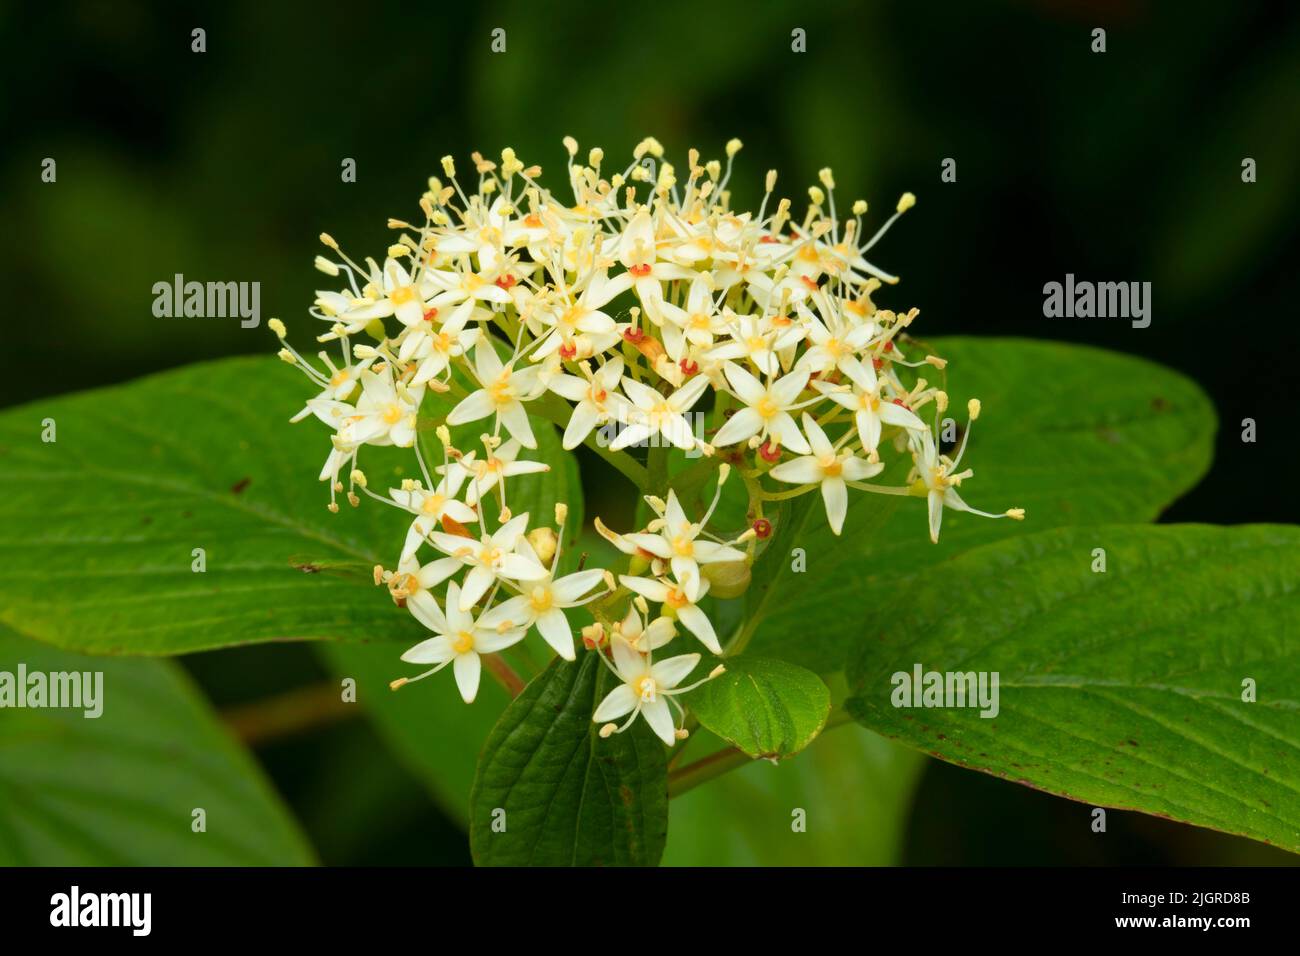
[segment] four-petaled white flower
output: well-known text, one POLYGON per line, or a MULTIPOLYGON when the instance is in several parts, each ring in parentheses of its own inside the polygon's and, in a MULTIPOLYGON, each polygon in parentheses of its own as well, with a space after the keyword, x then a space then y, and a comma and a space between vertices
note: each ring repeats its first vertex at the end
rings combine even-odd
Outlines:
POLYGON ((443 478, 434 489, 412 488, 390 489, 389 494, 393 501, 416 516, 409 527, 400 559, 405 560, 414 554, 432 531, 441 527, 443 516, 464 524, 476 522, 479 516, 470 506, 456 498, 460 483, 460 476, 453 474, 443 478))
POLYGON ((703 395, 709 383, 704 375, 696 375, 667 396, 653 388, 630 378, 623 378, 623 388, 633 406, 625 410, 627 423, 609 446, 612 451, 647 442, 652 436, 659 436, 670 444, 685 450, 696 447, 696 440, 685 415, 703 395))
POLYGON ((519 440, 511 438, 482 458, 474 451, 466 453, 459 459, 436 469, 438 473, 456 476, 457 485, 462 480, 467 480, 466 504, 474 506, 508 478, 529 474, 542 473, 550 470, 550 466, 543 462, 517 458, 521 448, 519 440))
POLYGON ((847 481, 860 481, 874 476, 884 469, 883 463, 872 463, 852 455, 848 450, 838 451, 812 417, 804 412, 803 425, 813 453, 775 465, 769 473, 774 479, 795 484, 819 483, 829 524, 835 535, 841 534, 848 507, 848 494, 847 481))
POLYGON ((470 568, 459 596, 460 609, 466 611, 473 607, 497 580, 517 581, 546 578, 547 570, 534 558, 530 558, 515 551, 527 528, 528 512, 513 517, 492 534, 483 534, 478 541, 460 535, 435 531, 428 535, 434 546, 444 553, 459 560, 470 568))
POLYGON ((815 387, 833 401, 853 411, 855 424, 864 449, 870 453, 877 452, 883 424, 895 425, 916 433, 924 431, 926 426, 910 409, 881 396, 881 383, 870 363, 858 365, 847 372, 853 387, 849 389, 820 381, 813 383, 815 387))
POLYGON ((603 735, 626 729, 639 713, 653 731, 665 744, 672 746, 676 740, 676 728, 669 702, 672 697, 694 688, 678 688, 679 684, 692 672, 702 657, 697 653, 676 656, 654 663, 650 658, 636 651, 624 639, 611 640, 611 650, 614 660, 613 669, 622 682, 607 694, 593 714, 593 722, 602 723, 632 714, 622 728, 602 728, 603 735))
POLYGON ((339 433, 340 440, 351 445, 366 443, 374 445, 392 444, 402 448, 414 445, 418 410, 424 393, 424 386, 406 386, 394 380, 390 371, 382 373, 367 371, 360 374, 362 393, 354 409, 343 415, 344 424, 339 433))
POLYGON ((721 655, 722 651, 715 631, 708 617, 697 604, 707 593, 710 585, 707 579, 701 578, 694 598, 688 594, 682 584, 656 579, 622 574, 619 579, 620 583, 651 601, 662 605, 665 616, 674 617, 706 647, 715 654, 721 655))
POLYGON ((801 454, 810 454, 810 448, 789 411, 797 407, 796 402, 807 384, 811 373, 806 369, 797 369, 765 386, 755 377, 736 363, 730 362, 724 368, 724 372, 736 395, 746 406, 735 413, 717 433, 714 444, 721 447, 748 440, 756 435, 801 454))
POLYGON ((402 661, 419 664, 436 664, 434 668, 410 680, 417 680, 437 672, 448 664, 452 664, 456 683, 465 702, 472 703, 477 693, 481 671, 480 655, 499 652, 519 642, 526 632, 523 628, 499 630, 485 626, 461 606, 459 587, 453 582, 448 587, 448 598, 445 613, 435 604, 426 624, 436 635, 417 644, 401 655, 402 661))
MULTIPOLYGON (((522 593, 495 606, 480 618, 484 626, 528 629, 535 625, 542 638, 565 660, 575 660, 572 629, 563 610, 586 603, 584 598, 602 581, 605 571, 592 569, 553 578, 553 569, 541 578, 518 580, 522 593)), ((518 550, 523 556, 541 564, 526 539, 519 539, 518 550)))
POLYGON ((503 364, 490 337, 484 335, 479 340, 474 353, 477 378, 482 387, 462 400, 447 417, 447 423, 453 426, 478 420, 496 414, 497 427, 504 425, 507 431, 526 448, 535 449, 537 445, 523 402, 537 397, 544 388, 539 379, 540 368, 536 365, 516 370, 513 362, 503 364))
POLYGON ((744 553, 728 545, 699 538, 707 519, 697 525, 687 519, 674 490, 670 489, 663 516, 663 527, 659 533, 631 533, 624 536, 638 547, 668 562, 677 581, 692 601, 699 600, 703 587, 699 565, 723 562, 743 561, 746 557, 744 553))
POLYGON ((563 373, 551 377, 546 385, 550 390, 575 403, 561 443, 565 449, 572 449, 583 443, 593 429, 620 415, 626 418, 629 401, 615 391, 621 383, 624 366, 623 358, 616 356, 593 373, 584 362, 582 368, 585 378, 563 373))

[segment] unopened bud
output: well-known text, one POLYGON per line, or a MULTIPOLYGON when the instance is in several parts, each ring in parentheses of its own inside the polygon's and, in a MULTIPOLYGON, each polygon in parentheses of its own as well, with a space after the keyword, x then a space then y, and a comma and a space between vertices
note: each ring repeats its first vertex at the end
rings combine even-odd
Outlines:
POLYGON ((558 538, 554 530, 548 527, 538 527, 528 532, 526 536, 529 543, 541 563, 545 566, 549 566, 558 548, 558 538))

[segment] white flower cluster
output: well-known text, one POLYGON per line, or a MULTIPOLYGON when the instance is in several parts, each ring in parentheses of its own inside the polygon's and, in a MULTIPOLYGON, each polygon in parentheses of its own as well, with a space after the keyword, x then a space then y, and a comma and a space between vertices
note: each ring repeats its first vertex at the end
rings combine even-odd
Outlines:
MULTIPOLYGON (((953 458, 941 454, 934 430, 948 396, 908 369, 944 368, 944 360, 908 345, 904 332, 918 314, 877 309, 870 296, 892 277, 863 258, 915 199, 907 193, 874 235, 864 236, 865 201, 840 219, 830 169, 822 170, 802 219, 794 219, 788 198, 773 204, 774 170, 757 214, 731 210, 728 186, 739 141, 727 143, 725 164, 689 153, 684 183, 656 140, 644 139, 623 171, 606 174, 600 148, 579 163, 577 143, 565 138, 572 202, 557 198, 506 148, 498 164, 473 155, 477 189, 467 194, 448 156, 420 202, 423 224, 389 220, 400 235, 381 263, 349 259, 329 235, 316 268, 347 286, 319 293, 311 314, 329 325, 317 341, 341 344, 338 365, 321 351, 319 367, 285 344, 280 357, 304 370, 319 389, 293 421, 315 415, 334 432, 320 479, 329 483, 331 511, 347 475, 349 503, 359 505, 358 491, 409 513, 412 520, 395 569, 376 568, 376 579, 434 635, 407 651, 403 661, 452 668, 465 701, 474 699, 484 660, 508 684, 513 672, 497 655, 534 629, 564 659, 575 659, 574 628, 565 610, 584 605, 594 620, 581 634, 619 679, 594 716, 604 735, 626 728, 640 714, 667 744, 685 736, 683 708, 673 699, 701 658, 697 653, 653 659, 683 629, 718 656, 725 651, 700 601, 743 588, 760 539, 772 534, 761 504, 819 491, 831 530, 842 532, 850 490, 928 498, 930 536, 937 541, 943 508, 973 512, 956 489, 973 472, 959 469, 970 428, 953 458), (654 516, 643 531, 617 535, 596 518, 597 530, 628 556, 627 574, 600 569, 558 574, 567 506, 557 504, 554 529, 510 512, 507 481, 550 467, 526 455, 539 447, 530 414, 558 424, 566 450, 586 443, 636 481, 654 516), (646 468, 628 448, 689 451, 717 470, 714 502, 699 522, 690 520, 661 469, 646 468), (419 472, 383 495, 369 489, 357 455, 366 444, 412 448, 419 472), (728 541, 705 529, 733 469, 749 492, 751 525, 728 541), (871 484, 890 449, 911 456, 911 474, 901 486, 871 484), (483 421, 482 451, 455 447, 450 428, 483 421), (431 468, 416 436, 428 424, 442 445, 442 463, 431 468), (455 407, 429 421, 420 408, 428 392, 449 393, 455 407), (710 408, 716 428, 693 427, 710 408), (931 426, 917 415, 928 405, 936 414, 931 426)), ((283 344, 285 325, 270 322, 283 344)))

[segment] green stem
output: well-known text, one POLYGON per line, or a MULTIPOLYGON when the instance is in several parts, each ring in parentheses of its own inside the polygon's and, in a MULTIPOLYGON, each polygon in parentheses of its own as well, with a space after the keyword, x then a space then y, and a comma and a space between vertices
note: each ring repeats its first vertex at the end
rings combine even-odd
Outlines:
POLYGON ((670 798, 677 797, 695 787, 752 761, 748 755, 732 747, 716 752, 671 772, 668 777, 668 793, 670 798))
POLYGON ((648 450, 646 483, 643 487, 646 492, 651 494, 662 495, 666 494, 668 482, 668 460, 669 448, 653 445, 648 450))
POLYGON ((330 682, 295 689, 270 697, 223 710, 221 716, 240 740, 252 747, 295 735, 344 720, 361 712, 355 703, 344 702, 339 685, 330 682))
MULTIPOLYGON (((670 799, 680 795, 701 784, 749 764, 755 759, 735 748, 725 748, 670 772, 668 776, 668 791, 670 799)), ((829 717, 817 739, 820 740, 825 733, 837 727, 852 723, 853 719, 847 712, 840 710, 829 717)))

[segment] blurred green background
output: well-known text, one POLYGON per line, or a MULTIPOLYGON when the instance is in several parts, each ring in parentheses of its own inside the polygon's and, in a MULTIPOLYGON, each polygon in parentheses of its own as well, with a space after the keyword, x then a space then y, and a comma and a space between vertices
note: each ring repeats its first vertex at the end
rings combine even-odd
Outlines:
MULTIPOLYGON (((904 278, 880 303, 922 309, 922 333, 1013 334, 1091 343, 1159 360, 1195 378, 1213 397, 1222 421, 1215 466, 1204 482, 1168 512, 1168 521, 1300 521, 1289 475, 1295 456, 1295 272, 1300 132, 1300 8, 1293 4, 1138 2, 842 3, 675 2, 631 4, 279 5, 248 1, 181 5, 92 1, 0 6, 0 270, 9 313, 0 405, 132 379, 148 372, 223 355, 274 350, 271 333, 226 320, 155 320, 151 285, 172 277, 261 282, 261 314, 299 321, 322 277, 311 268, 318 233, 327 229, 356 255, 383 253, 387 216, 409 217, 440 156, 514 147, 526 162, 562 170, 564 134, 621 159, 646 134, 658 136, 678 163, 689 145, 715 157, 731 135, 745 140, 732 190, 739 207, 758 201, 767 168, 781 170, 780 193, 798 199, 823 165, 833 166, 843 201, 860 196, 884 211, 907 189, 920 200, 874 258, 904 278), (1153 324, 1139 331, 1124 322, 1043 319, 1041 286, 1070 272, 1082 279, 1152 282, 1153 324), (1258 443, 1240 442, 1242 418, 1258 421, 1258 443), (1090 52, 1092 28, 1107 29, 1107 53, 1090 52), (1242 158, 1257 161, 1258 183, 1241 182, 1242 158), (940 183, 940 162, 956 159, 957 182, 940 183), (207 53, 190 52, 193 28, 206 29, 207 53), (57 183, 39 179, 45 157, 57 160, 57 183), (493 29, 506 30, 506 53, 490 52, 493 29), (791 52, 793 29, 806 30, 807 53, 791 52), (341 162, 356 160, 357 182, 341 182, 341 162)), ((1089 808, 930 760, 900 838, 861 848, 862 860, 920 863, 1270 863, 1295 859, 1257 844, 1133 814, 1112 813, 1106 838, 1088 831, 1089 808)), ((327 729, 263 744, 256 752, 328 863, 468 863, 464 836, 363 720, 346 720, 327 729)), ((312 649, 284 645, 202 655, 185 660, 218 704, 230 707, 325 678, 312 649)), ((884 825, 846 771, 837 799, 859 809, 856 827, 884 825)), ((897 755, 863 730, 843 729, 861 747, 886 766, 897 755)), ((711 862, 750 862, 745 846, 719 838, 711 862)), ((673 846, 668 861, 699 858, 673 846)), ((725 805, 713 825, 726 833, 725 805)))

